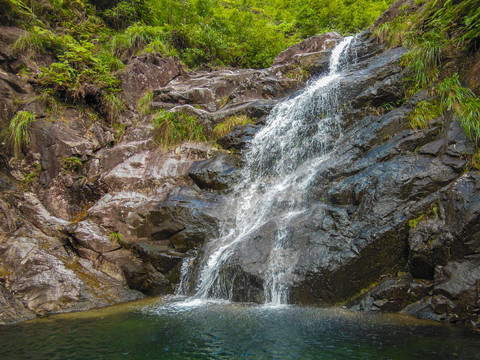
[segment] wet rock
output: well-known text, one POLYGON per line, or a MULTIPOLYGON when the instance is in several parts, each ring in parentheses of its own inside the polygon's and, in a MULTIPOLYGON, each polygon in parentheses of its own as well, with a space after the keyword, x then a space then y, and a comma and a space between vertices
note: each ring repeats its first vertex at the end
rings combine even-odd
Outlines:
POLYGON ((324 34, 310 37, 304 40, 300 43, 292 46, 285 50, 275 57, 273 64, 274 66, 286 63, 291 61, 297 55, 301 54, 314 53, 323 51, 328 50, 332 48, 342 39, 341 35, 335 32, 331 32, 324 34))
POLYGON ((16 205, 29 220, 45 234, 49 236, 54 236, 61 239, 66 237, 66 228, 69 224, 69 222, 54 216, 47 211, 43 205, 33 193, 27 192, 16 198, 15 200, 16 205))
POLYGON ((204 234, 203 238, 209 238, 217 234, 218 229, 217 227, 218 223, 223 217, 221 212, 222 203, 220 198, 212 194, 202 194, 190 188, 177 188, 171 192, 170 196, 164 201, 150 204, 150 206, 139 209, 137 219, 139 220, 132 223, 133 231, 138 238, 150 238, 155 228, 160 224, 177 224, 177 229, 182 227, 185 229, 175 235, 191 233, 197 234, 199 233, 204 234))
POLYGON ((82 246, 86 248, 90 249, 98 253, 104 253, 112 251, 120 248, 120 244, 108 238, 108 236, 101 230, 99 226, 95 224, 88 221, 81 221, 75 225, 72 234, 77 242, 82 246))
POLYGON ((237 126, 234 128, 227 134, 218 139, 217 138, 217 143, 225 149, 230 150, 240 150, 244 149, 248 142, 253 139, 254 135, 258 132, 260 127, 255 125, 249 124, 244 125, 246 126, 237 126))
POLYGON ((176 252, 174 249, 164 245, 159 244, 155 242, 140 241, 136 243, 133 247, 135 253, 146 262, 150 263, 160 272, 164 274, 168 273, 180 264, 185 254, 176 252))
POLYGON ((171 81, 166 87, 155 89, 152 107, 157 108, 169 109, 173 111, 182 111, 201 119, 206 130, 210 133, 216 124, 231 116, 244 115, 257 118, 267 115, 277 100, 294 92, 312 75, 323 71, 327 68, 330 55, 330 50, 342 37, 336 33, 329 33, 323 35, 312 37, 288 49, 277 57, 273 66, 265 70, 243 69, 223 69, 212 71, 200 71, 180 76, 171 81))
MULTIPOLYGON (((461 300, 459 299, 471 297, 473 301, 478 298, 478 294, 480 283, 480 265, 474 261, 470 261, 457 262, 451 262, 442 267, 437 267, 435 279, 439 282, 435 284, 435 293, 438 294, 444 295, 453 300, 461 300)), ((460 306, 465 305, 460 303, 460 306)))
POLYGON ((5 286, 19 297, 28 309, 36 314, 43 314, 52 312, 80 310, 114 303, 139 298, 141 294, 124 288, 120 283, 108 276, 94 269, 93 264, 85 259, 78 259, 68 253, 60 242, 54 238, 48 237, 27 225, 20 229, 11 237, 0 245, 0 268, 4 269, 4 275, 5 286))
POLYGON ((138 100, 145 95, 145 92, 156 88, 165 86, 173 79, 181 74, 182 70, 181 66, 178 61, 170 57, 163 58, 155 54, 142 54, 130 60, 121 76, 122 82, 123 97, 132 108, 136 108, 138 100))
POLYGON ((189 169, 188 174, 196 184, 202 189, 224 190, 233 185, 238 175, 239 162, 237 158, 228 154, 218 153, 211 158, 207 160, 193 163, 189 169))
POLYGON ((152 231, 151 235, 151 239, 154 240, 165 240, 180 232, 186 228, 181 224, 177 222, 173 221, 169 222, 166 222, 158 224, 152 231))
POLYGON ((374 310, 388 312, 396 312, 401 310, 410 304, 414 303, 430 294, 433 289, 433 283, 430 281, 405 278, 385 278, 372 289, 368 291, 364 294, 348 302, 347 307, 357 310, 374 310))
POLYGON ((36 315, 31 311, 25 308, 21 301, 16 298, 11 292, 2 285, 0 285, 0 325, 3 325, 11 323, 33 319, 36 315))
POLYGON ((140 265, 132 264, 128 264, 124 266, 124 272, 129 288, 138 290, 145 294, 153 296, 157 295, 161 295, 166 293, 170 284, 166 277, 160 273, 150 264, 144 264, 140 265))

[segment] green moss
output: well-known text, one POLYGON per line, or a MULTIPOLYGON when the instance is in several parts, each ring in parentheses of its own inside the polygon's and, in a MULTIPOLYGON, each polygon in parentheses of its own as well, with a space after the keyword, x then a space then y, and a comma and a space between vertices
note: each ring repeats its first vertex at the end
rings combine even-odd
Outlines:
POLYGON ((28 174, 26 175, 25 180, 25 185, 29 185, 31 182, 39 177, 41 173, 41 165, 38 163, 34 163, 33 165, 34 169, 28 174))
POLYGON ((83 164, 79 158, 77 157, 68 157, 63 160, 63 167, 64 171, 69 171, 74 173, 78 172, 81 168, 83 164))
POLYGON ((414 230, 415 230, 420 222, 425 221, 429 219, 434 219, 438 218, 439 214, 440 205, 439 202, 436 202, 432 204, 430 208, 427 212, 418 214, 417 217, 413 218, 414 219, 409 220, 409 226, 414 230))

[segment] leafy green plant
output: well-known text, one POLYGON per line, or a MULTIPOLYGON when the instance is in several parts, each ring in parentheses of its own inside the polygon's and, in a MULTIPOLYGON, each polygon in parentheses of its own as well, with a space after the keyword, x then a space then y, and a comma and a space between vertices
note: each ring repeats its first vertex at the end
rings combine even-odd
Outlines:
POLYGON ((236 116, 233 116, 228 118, 224 121, 215 126, 213 130, 213 134, 215 139, 217 139, 227 134, 235 127, 239 125, 244 126, 247 124, 252 124, 254 123, 252 119, 245 115, 240 115, 236 116))
POLYGON ((190 116, 182 112, 169 112, 164 110, 160 110, 153 121, 154 128, 153 137, 156 142, 167 148, 171 145, 179 143, 184 140, 193 141, 202 141, 206 140, 202 125, 199 124, 197 118, 193 116, 190 116))
POLYGON ((68 157, 63 160, 63 167, 64 171, 69 171, 74 173, 78 172, 81 168, 83 164, 79 158, 74 156, 75 157, 68 157))
POLYGON ((433 31, 421 37, 411 37, 405 44, 411 49, 403 58, 402 60, 409 70, 410 74, 410 78, 406 79, 410 82, 407 95, 413 96, 417 92, 437 80, 439 73, 439 68, 442 58, 442 54, 447 45, 444 37, 438 31, 433 31))
POLYGON ((36 115, 29 111, 19 111, 13 118, 10 122, 8 129, 9 134, 9 138, 13 141, 14 151, 15 157, 19 158, 23 150, 30 142, 30 128, 35 121, 36 123, 36 115))
POLYGON ((34 26, 30 31, 19 37, 19 38, 14 44, 14 49, 18 52, 22 52, 27 51, 34 55, 38 55, 50 51, 56 53, 58 53, 64 50, 64 42, 62 38, 56 35, 51 31, 47 29, 42 28, 38 26, 34 26))

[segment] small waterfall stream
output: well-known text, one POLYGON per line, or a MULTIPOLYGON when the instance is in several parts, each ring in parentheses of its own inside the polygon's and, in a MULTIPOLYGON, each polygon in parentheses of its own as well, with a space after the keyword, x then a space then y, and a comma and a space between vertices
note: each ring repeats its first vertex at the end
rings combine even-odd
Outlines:
MULTIPOLYGON (((308 186, 315 173, 312 169, 320 162, 325 161, 326 155, 340 134, 337 94, 342 73, 349 65, 349 60, 354 56, 354 37, 346 37, 332 51, 328 73, 310 84, 299 94, 277 105, 268 117, 265 125, 254 138, 245 154, 245 165, 243 171, 243 178, 231 194, 231 204, 236 207, 234 226, 225 228, 221 237, 211 240, 206 246, 204 261, 198 277, 195 298, 199 299, 212 298, 232 299, 234 288, 220 274, 221 267, 229 262, 238 247, 247 240, 255 236, 265 224, 273 222, 275 228, 269 252, 264 260, 263 277, 265 303, 274 306, 288 303, 289 286, 295 278, 292 265, 298 261, 298 253, 290 246, 292 241, 286 224, 304 211, 307 204, 308 186)), ((185 292, 185 281, 190 275, 188 269, 191 259, 187 259, 182 268, 182 280, 178 292, 185 292)))

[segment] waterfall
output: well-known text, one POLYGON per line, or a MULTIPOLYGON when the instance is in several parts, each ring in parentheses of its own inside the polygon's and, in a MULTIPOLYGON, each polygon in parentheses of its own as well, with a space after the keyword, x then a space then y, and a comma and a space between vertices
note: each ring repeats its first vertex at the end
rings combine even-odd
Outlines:
MULTIPOLYGON (((271 224, 275 229, 270 239, 270 250, 262 261, 263 288, 265 303, 275 305, 288 303, 289 286, 295 278, 292 267, 298 260, 298 255, 294 248, 290 234, 286 224, 304 211, 307 204, 308 186, 314 174, 312 170, 316 164, 324 160, 333 143, 340 133, 337 93, 342 72, 348 65, 353 37, 346 37, 332 51, 328 73, 312 82, 299 94, 277 105, 268 116, 265 126, 254 137, 245 153, 245 165, 243 171, 243 179, 231 193, 231 205, 237 207, 233 226, 224 229, 221 237, 212 240, 205 246, 204 263, 198 277, 195 298, 221 298, 232 299, 234 289, 230 281, 220 275, 221 268, 230 261, 239 247, 261 231, 267 224, 271 224)), ((182 268, 182 274, 187 274, 186 268, 182 268)))

